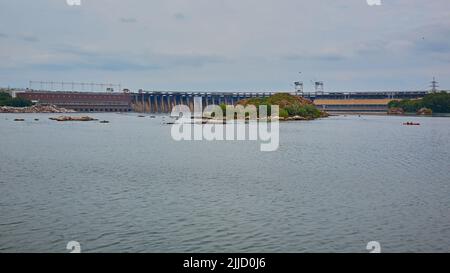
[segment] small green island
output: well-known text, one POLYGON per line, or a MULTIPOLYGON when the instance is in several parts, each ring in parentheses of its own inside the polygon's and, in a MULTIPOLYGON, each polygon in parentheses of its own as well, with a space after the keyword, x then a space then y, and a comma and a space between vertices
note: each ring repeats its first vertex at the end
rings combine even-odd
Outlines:
MULTIPOLYGON (((310 100, 300 97, 288 94, 289 93, 281 93, 270 96, 271 97, 245 99, 238 102, 237 105, 241 105, 245 107, 250 105, 254 105, 259 112, 259 106, 267 106, 269 116, 271 113, 271 105, 279 105, 279 119, 283 121, 298 120, 312 120, 320 118, 324 118, 329 116, 329 114, 316 108, 316 107, 310 100)), ((225 104, 220 105, 225 114, 226 108, 225 104)))
POLYGON ((426 95, 423 99, 411 99, 391 101, 388 106, 389 106, 389 114, 393 115, 412 114, 424 115, 441 114, 445 114, 450 113, 450 93, 444 92, 437 92, 426 95))

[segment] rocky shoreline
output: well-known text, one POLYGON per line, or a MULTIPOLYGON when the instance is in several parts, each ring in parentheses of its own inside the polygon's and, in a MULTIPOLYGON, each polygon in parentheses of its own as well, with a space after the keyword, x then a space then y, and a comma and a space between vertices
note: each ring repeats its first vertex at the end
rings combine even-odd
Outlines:
MULTIPOLYGON (((403 108, 397 107, 392 107, 391 109, 390 107, 387 114, 390 115, 402 115, 413 114, 415 113, 410 113, 406 112, 403 108)), ((420 116, 429 116, 433 115, 433 111, 431 109, 423 107, 424 108, 419 109, 415 114, 420 116)))
POLYGON ((75 113, 75 111, 55 106, 56 105, 32 105, 34 106, 19 108, 20 107, 16 107, 4 106, 0 107, 0 113, 75 113))
MULTIPOLYGON (((196 120, 193 116, 190 120, 186 120, 185 122, 181 122, 181 123, 190 124, 226 124, 229 122, 243 122, 247 123, 251 120, 248 117, 244 119, 232 119, 222 118, 222 119, 203 117, 196 120)), ((276 116, 275 117, 259 118, 255 118, 257 119, 251 121, 253 121, 262 122, 268 122, 277 121, 281 122, 290 121, 310 121, 315 119, 306 117, 298 116, 286 117, 288 118, 276 116)), ((176 118, 174 120, 166 122, 162 123, 166 125, 172 125, 177 123, 175 122, 179 120, 180 119, 176 118)), ((327 114, 326 117, 327 117, 331 116, 327 114)))

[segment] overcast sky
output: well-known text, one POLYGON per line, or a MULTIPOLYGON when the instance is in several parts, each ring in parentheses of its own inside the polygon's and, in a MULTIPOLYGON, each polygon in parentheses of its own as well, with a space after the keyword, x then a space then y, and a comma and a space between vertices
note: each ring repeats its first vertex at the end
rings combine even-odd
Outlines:
POLYGON ((425 89, 434 75, 443 87, 450 89, 450 0, 384 0, 382 6, 370 6, 363 0, 82 0, 82 6, 68 6, 65 0, 0 0, 0 86, 27 87, 29 80, 102 82, 120 83, 132 89, 163 90, 257 90, 289 91, 293 89, 293 81, 298 80, 300 71, 307 90, 313 90, 311 80, 324 80, 326 91, 341 91, 425 89))

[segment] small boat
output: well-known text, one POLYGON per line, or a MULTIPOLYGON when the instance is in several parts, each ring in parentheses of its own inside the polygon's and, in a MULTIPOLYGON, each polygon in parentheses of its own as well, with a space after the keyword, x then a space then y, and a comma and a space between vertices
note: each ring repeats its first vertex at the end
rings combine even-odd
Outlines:
POLYGON ((109 121, 105 120, 99 122, 104 124, 111 123, 109 121))
POLYGON ((17 118, 15 119, 14 120, 14 121, 21 122, 25 121, 25 119, 23 119, 19 118, 21 119, 17 118))
POLYGON ((420 123, 408 122, 407 123, 403 123, 403 125, 408 126, 420 126, 421 124, 420 123))

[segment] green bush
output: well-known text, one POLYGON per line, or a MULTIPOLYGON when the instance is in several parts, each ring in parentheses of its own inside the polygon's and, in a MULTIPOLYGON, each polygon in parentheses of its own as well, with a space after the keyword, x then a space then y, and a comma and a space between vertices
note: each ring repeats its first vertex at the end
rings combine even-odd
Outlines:
POLYGON ((388 107, 391 108, 399 108, 401 107, 400 102, 401 101, 394 100, 396 101, 391 101, 388 103, 388 107))
POLYGON ((300 105, 296 104, 294 105, 288 106, 284 109, 288 112, 289 116, 300 116, 308 118, 317 118, 321 117, 321 112, 313 105, 300 105))
POLYGON ((224 103, 223 103, 219 105, 222 110, 224 118, 226 115, 226 111, 227 105, 224 103))
POLYGON ((289 116, 289 112, 285 109, 281 108, 279 112, 279 116, 283 118, 288 118, 289 116))
POLYGON ((4 92, 0 92, 0 103, 7 100, 11 99, 11 97, 9 93, 4 92))
POLYGON ((426 108, 430 109, 435 113, 450 113, 450 94, 445 92, 435 93, 427 95, 422 99, 416 100, 410 100, 410 99, 398 101, 391 101, 388 106, 391 108, 402 108, 406 112, 411 113, 415 113, 422 108, 426 108))
POLYGON ((32 106, 32 102, 28 100, 21 98, 14 98, 10 100, 9 99, 8 106, 15 107, 27 107, 32 106))
POLYGON ((435 113, 450 113, 450 94, 445 92, 440 92, 442 93, 434 93, 426 96, 422 101, 422 106, 431 109, 435 113))
POLYGON ((0 92, 0 106, 20 107, 27 107, 32 105, 32 102, 28 100, 21 98, 12 98, 9 94, 4 92, 0 92))

